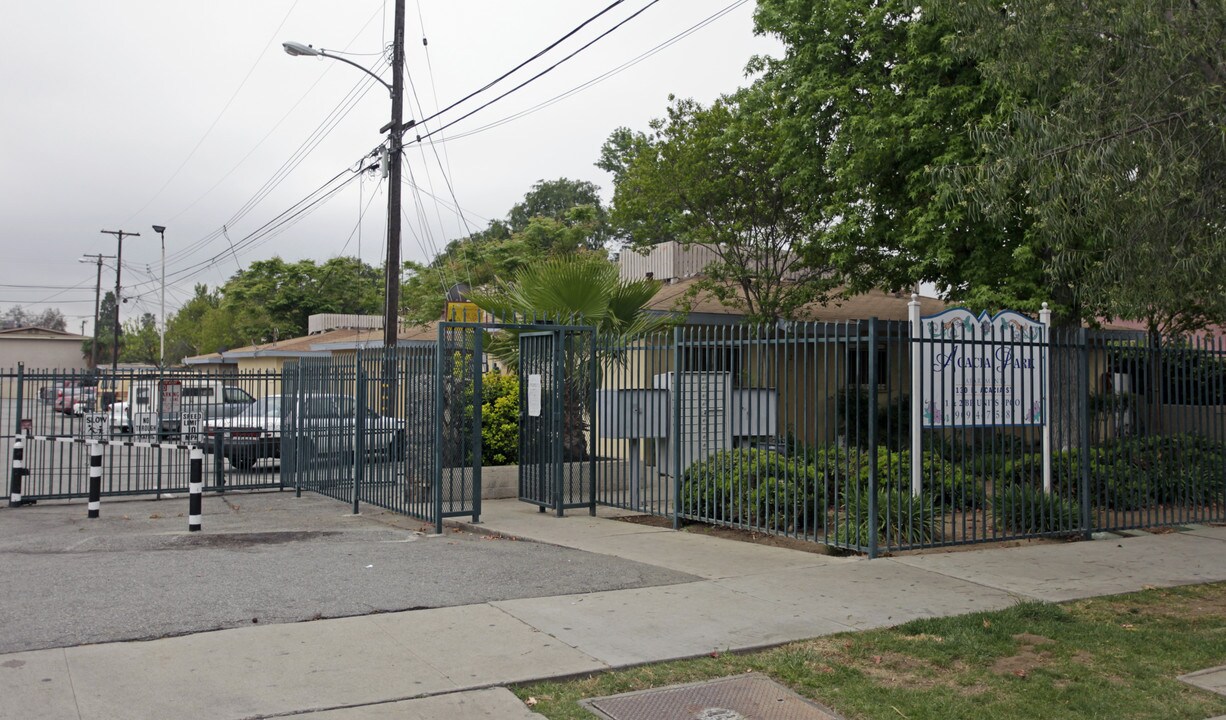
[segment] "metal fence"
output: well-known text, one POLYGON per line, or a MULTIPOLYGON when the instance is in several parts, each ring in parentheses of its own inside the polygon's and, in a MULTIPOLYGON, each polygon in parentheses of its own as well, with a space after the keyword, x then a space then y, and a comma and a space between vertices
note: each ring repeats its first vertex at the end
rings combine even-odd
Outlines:
MULTIPOLYGON (((111 496, 187 492, 190 467, 187 445, 195 442, 211 448, 208 436, 223 432, 214 428, 249 409, 259 398, 279 391, 281 375, 274 372, 215 374, 178 371, 97 370, 91 371, 19 368, 0 371, 0 450, 9 458, 15 433, 25 435, 24 463, 29 472, 23 479, 22 495, 25 500, 81 498, 88 497, 89 439, 104 441, 103 468, 103 496, 111 496), (188 437, 184 432, 182 413, 199 415, 200 423, 188 437), (174 405, 162 395, 173 387, 174 405)), ((275 465, 239 468, 216 455, 204 464, 206 486, 215 490, 278 488, 282 486, 275 465)))
MULTIPOLYGON (((917 548, 1226 520, 1226 359, 1219 341, 1173 344, 1140 332, 1020 329, 1003 322, 982 324, 974 333, 953 324, 934 337, 915 336, 911 323, 870 321, 679 327, 642 337, 619 338, 560 323, 441 323, 436 343, 297 361, 279 373, 91 375, 22 369, 0 374, 0 421, 6 458, 14 431, 45 438, 82 438, 85 430, 76 411, 127 402, 128 413, 108 416, 110 439, 173 443, 183 441, 182 419, 156 407, 168 381, 201 388, 198 409, 208 416, 206 482, 210 488, 290 487, 329 495, 355 507, 365 502, 441 525, 443 517, 478 516, 493 464, 518 467, 518 497, 543 509, 607 505, 666 518, 674 525, 699 522, 806 540, 874 555, 917 548)), ((104 495, 185 491, 188 454, 121 443, 106 448, 104 495)), ((88 457, 83 445, 45 440, 26 445, 27 499, 85 497, 88 457)))
POLYGON ((937 354, 953 377, 947 385, 933 368, 917 365, 922 345, 907 323, 869 321, 839 323, 799 323, 774 327, 685 327, 623 343, 604 341, 599 407, 599 502, 668 518, 675 524, 695 521, 814 541, 874 555, 887 551, 1226 519, 1226 360, 1219 344, 1203 341, 1177 346, 1164 345, 1141 333, 1068 330, 1037 336, 993 328, 967 362, 937 354), (937 416, 912 413, 913 386, 923 392, 937 416))

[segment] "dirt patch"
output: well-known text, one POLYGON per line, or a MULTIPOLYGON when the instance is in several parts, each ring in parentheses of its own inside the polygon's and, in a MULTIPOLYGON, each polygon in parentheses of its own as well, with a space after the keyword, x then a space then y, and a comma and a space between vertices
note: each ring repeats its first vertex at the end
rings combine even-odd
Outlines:
POLYGON ((243 549, 258 546, 300 542, 339 535, 340 531, 289 531, 285 532, 237 533, 183 536, 174 538, 172 545, 176 547, 189 548, 209 547, 214 548, 243 549))
POLYGON ((1019 643, 1019 649, 1014 655, 1000 658, 993 663, 991 670, 994 674, 1024 678, 1035 670, 1048 664, 1051 658, 1051 653, 1037 648, 1049 645, 1054 645, 1054 641, 1048 638, 1028 633, 1013 635, 1013 639, 1019 643))

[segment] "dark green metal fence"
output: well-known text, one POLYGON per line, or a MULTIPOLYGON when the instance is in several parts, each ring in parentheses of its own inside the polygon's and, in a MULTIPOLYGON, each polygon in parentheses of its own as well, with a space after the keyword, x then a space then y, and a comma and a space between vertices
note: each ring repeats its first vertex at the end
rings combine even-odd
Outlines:
POLYGON ((984 326, 982 339, 955 338, 974 357, 962 363, 945 340, 914 340, 908 323, 873 321, 783 324, 772 327, 684 327, 622 343, 598 340, 602 377, 597 405, 600 503, 670 518, 674 525, 694 521, 813 541, 870 554, 926 547, 1225 520, 1226 507, 1226 363, 1220 343, 1201 340, 1173 348, 1141 333, 1058 330, 1050 333, 984 326), (925 342, 945 369, 912 366, 925 342), (929 406, 912 409, 911 396, 916 381, 929 406))
POLYGON ((88 456, 83 444, 59 441, 84 437, 84 420, 73 411, 129 403, 106 436, 138 445, 107 445, 104 494, 182 492, 187 486, 188 454, 148 445, 182 443, 188 412, 205 414, 203 444, 212 454, 206 481, 210 488, 292 487, 326 494, 355 507, 365 502, 441 525, 444 517, 480 517, 484 474, 492 463, 517 464, 520 499, 555 513, 602 504, 666 518, 674 525, 699 522, 820 543, 870 554, 969 543, 1226 521, 1226 355, 1218 339, 1175 343, 1139 332, 1036 329, 1023 323, 930 320, 929 335, 916 337, 910 323, 875 321, 679 327, 629 340, 597 335, 592 327, 519 318, 507 323, 441 323, 435 343, 298 361, 279 374, 209 375, 176 373, 107 375, 20 370, 0 374, 0 425, 7 458, 15 432, 46 439, 25 445, 27 499, 85 497, 88 456), (177 413, 158 411, 165 389, 176 382, 201 394, 191 409, 184 396, 177 413))

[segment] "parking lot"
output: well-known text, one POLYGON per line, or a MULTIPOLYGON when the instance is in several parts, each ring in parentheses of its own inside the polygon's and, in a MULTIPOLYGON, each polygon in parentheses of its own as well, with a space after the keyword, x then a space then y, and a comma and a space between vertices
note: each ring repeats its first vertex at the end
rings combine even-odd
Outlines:
POLYGON ((405 516, 367 508, 354 517, 346 504, 309 494, 276 491, 205 495, 203 533, 186 533, 188 501, 184 495, 162 499, 105 499, 98 520, 87 520, 84 502, 41 502, 33 507, 0 508, 0 571, 7 580, 0 588, 0 653, 121 640, 146 639, 256 624, 297 622, 382 612, 464 605, 489 601, 672 584, 694 580, 693 576, 640 563, 555 546, 452 531, 432 536, 422 524, 405 516))

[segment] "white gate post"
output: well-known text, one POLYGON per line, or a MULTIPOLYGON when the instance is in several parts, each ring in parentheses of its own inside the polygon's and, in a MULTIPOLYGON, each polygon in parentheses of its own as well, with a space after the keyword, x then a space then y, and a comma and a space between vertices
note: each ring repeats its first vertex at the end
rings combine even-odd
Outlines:
POLYGON ((908 305, 911 333, 911 483, 913 496, 919 496, 922 489, 922 439, 921 435, 922 425, 922 372, 921 363, 922 351, 921 342, 922 332, 921 307, 918 294, 914 293, 908 305))
POLYGON ((1042 380, 1043 401, 1042 406, 1043 420, 1042 443, 1043 485, 1045 494, 1050 494, 1052 485, 1051 472, 1052 461, 1051 450, 1051 367, 1052 363, 1051 322, 1052 312, 1044 301, 1040 314, 1040 321, 1044 329, 1044 341, 1046 345, 1041 371, 1043 375, 1042 380))

